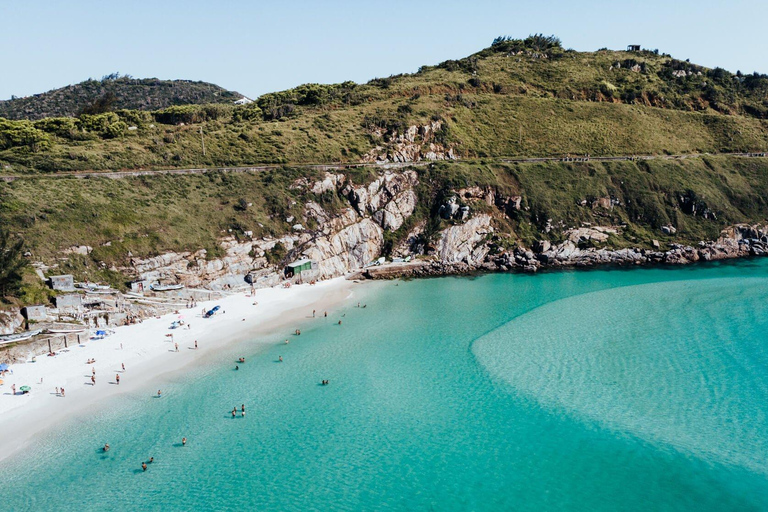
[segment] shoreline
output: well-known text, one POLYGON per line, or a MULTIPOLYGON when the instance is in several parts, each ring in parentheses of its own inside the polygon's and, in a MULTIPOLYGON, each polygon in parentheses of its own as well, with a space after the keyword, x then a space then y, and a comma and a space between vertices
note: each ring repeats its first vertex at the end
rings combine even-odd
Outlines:
MULTIPOLYGON (((169 378, 208 360, 213 353, 250 339, 269 335, 280 329, 291 327, 288 332, 312 318, 301 312, 317 309, 318 315, 336 308, 352 296, 355 283, 342 276, 313 285, 296 285, 288 289, 278 288, 257 289, 252 297, 244 293, 234 294, 217 301, 200 302, 198 308, 178 310, 191 327, 168 330, 169 325, 180 316, 174 313, 146 320, 142 323, 118 327, 113 335, 101 340, 90 340, 81 345, 75 345, 53 357, 39 356, 36 363, 12 364, 13 375, 7 374, 0 396, 0 461, 19 455, 37 436, 93 410, 108 407, 108 398, 153 389, 167 382, 169 378), (208 309, 219 304, 222 312, 208 319, 201 318, 202 307, 208 309), (18 394, 21 385, 31 385, 32 391, 27 395, 18 394), (56 388, 65 387, 65 397, 56 394, 56 388), (95 368, 96 383, 92 385, 90 378, 95 368), (16 384, 17 394, 11 395, 11 384, 16 384), (91 358, 96 358, 95 364, 85 364, 91 358), (115 375, 120 375, 120 384, 115 383, 115 375), (196 340, 199 348, 193 348, 196 340)), ((268 347, 272 342, 259 341, 257 347, 268 347)))
POLYGON ((509 252, 486 258, 476 263, 458 262, 447 262, 436 260, 415 260, 408 263, 391 263, 381 266, 369 267, 359 272, 362 277, 371 280, 471 275, 490 273, 510 273, 531 274, 558 271, 622 268, 626 269, 639 267, 643 268, 666 267, 672 268, 707 262, 743 260, 768 256, 768 230, 737 224, 715 241, 701 241, 695 246, 690 245, 674 244, 670 250, 661 251, 638 248, 617 249, 599 248, 580 249, 571 241, 555 246, 540 246, 533 250, 519 247, 509 252))

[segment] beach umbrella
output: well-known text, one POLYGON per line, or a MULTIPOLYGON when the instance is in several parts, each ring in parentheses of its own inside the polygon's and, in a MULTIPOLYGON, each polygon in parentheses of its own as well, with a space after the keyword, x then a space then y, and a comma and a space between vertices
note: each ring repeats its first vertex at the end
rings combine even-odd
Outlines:
POLYGON ((8 369, 9 368, 8 364, 4 363, 0 364, 0 371, 4 371, 8 369))
POLYGON ((26 385, 19 387, 19 390, 23 392, 27 392, 31 391, 31 387, 26 385))

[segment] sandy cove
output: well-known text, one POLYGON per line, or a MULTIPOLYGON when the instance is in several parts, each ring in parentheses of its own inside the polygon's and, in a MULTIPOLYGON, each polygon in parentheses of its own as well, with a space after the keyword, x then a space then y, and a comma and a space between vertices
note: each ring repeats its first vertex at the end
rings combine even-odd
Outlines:
POLYGON ((270 333, 278 329, 286 328, 285 335, 264 344, 281 342, 315 310, 320 318, 326 310, 332 317, 332 310, 351 296, 354 283, 343 278, 337 278, 312 285, 298 285, 287 289, 277 288, 258 289, 253 296, 245 293, 235 294, 216 301, 200 302, 195 309, 183 309, 179 311, 188 325, 172 330, 168 328, 179 315, 169 314, 159 318, 148 319, 141 323, 117 328, 115 334, 102 340, 90 340, 51 357, 38 355, 35 363, 12 364, 13 374, 6 374, 0 393, 0 460, 20 451, 38 434, 84 411, 109 405, 108 398, 121 393, 162 388, 163 376, 180 370, 230 344, 270 333), (219 313, 211 318, 202 319, 202 308, 209 309, 216 305, 222 306, 219 313), (24 384, 32 387, 31 393, 22 395, 18 389, 24 384), (56 394, 56 388, 64 387, 65 398, 56 394), (12 384, 16 385, 17 395, 10 394, 12 384), (91 377, 94 367, 96 383, 92 386, 91 377), (85 364, 88 359, 96 359, 95 364, 85 364), (120 375, 119 385, 115 383, 115 375, 120 375), (199 348, 194 349, 195 340, 199 348))

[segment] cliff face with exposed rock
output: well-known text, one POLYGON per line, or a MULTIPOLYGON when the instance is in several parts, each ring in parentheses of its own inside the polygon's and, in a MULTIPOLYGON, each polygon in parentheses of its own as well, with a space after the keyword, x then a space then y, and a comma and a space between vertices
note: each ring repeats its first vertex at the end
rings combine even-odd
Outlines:
MULTIPOLYGON (((130 267, 121 270, 142 279, 218 289, 241 286, 245 284, 273 285, 281 281, 284 264, 295 259, 308 258, 313 261, 312 279, 323 279, 363 270, 382 256, 387 238, 397 238, 389 253, 393 257, 420 259, 418 264, 405 266, 402 271, 370 273, 378 276, 451 274, 478 271, 536 271, 543 268, 582 267, 601 265, 675 264, 767 254, 768 250, 768 228, 764 226, 737 225, 724 230, 716 241, 703 241, 697 245, 670 244, 667 250, 654 249, 640 248, 611 249, 610 238, 623 234, 621 225, 569 227, 546 225, 543 231, 562 230, 562 242, 539 240, 528 247, 521 243, 500 245, 498 223, 513 217, 523 210, 521 195, 500 193, 488 187, 466 187, 452 190, 441 204, 426 205, 440 217, 443 227, 429 238, 425 234, 426 219, 412 219, 422 198, 418 194, 419 176, 414 170, 395 171, 387 170, 365 185, 356 183, 343 174, 326 173, 319 181, 297 180, 290 187, 317 195, 333 192, 346 202, 342 209, 328 210, 312 199, 304 203, 303 218, 290 219, 294 230, 280 237, 242 240, 229 238, 222 241, 225 256, 210 259, 205 251, 165 254, 145 259, 132 259, 130 267), (280 262, 268 257, 279 245, 286 253, 280 262)), ((617 200, 607 197, 593 199, 591 204, 581 206, 608 209, 616 206, 617 200)))

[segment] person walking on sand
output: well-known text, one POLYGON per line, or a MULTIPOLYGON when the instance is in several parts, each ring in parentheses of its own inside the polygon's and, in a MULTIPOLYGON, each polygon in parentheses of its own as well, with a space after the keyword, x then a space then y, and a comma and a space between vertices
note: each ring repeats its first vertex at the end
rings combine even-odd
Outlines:
POLYGON ((178 343, 175 343, 175 351, 178 352, 179 350, 178 343))
POLYGON ((91 379, 92 385, 93 386, 95 386, 95 375, 92 375, 91 379))
POLYGON ((61 390, 60 391, 61 397, 65 397, 65 391, 63 387, 59 389, 61 390))
POLYGON ((96 367, 92 367, 92 375, 96 376, 95 375, 96 373, 95 368, 96 367))
POLYGON ((123 362, 121 365, 122 367, 122 371, 124 372, 125 370, 125 366, 123 362))
POLYGON ((116 379, 116 383, 118 386, 120 382, 120 378, 119 374, 116 374, 115 381, 116 379))
POLYGON ((316 316, 316 310, 313 309, 312 316, 314 319, 316 316))
POLYGON ((198 347, 198 342, 196 339, 194 342, 194 348, 197 349, 198 347))
POLYGON ((16 386, 14 383, 11 387, 12 391, 12 395, 15 395, 16 393, 16 386))

